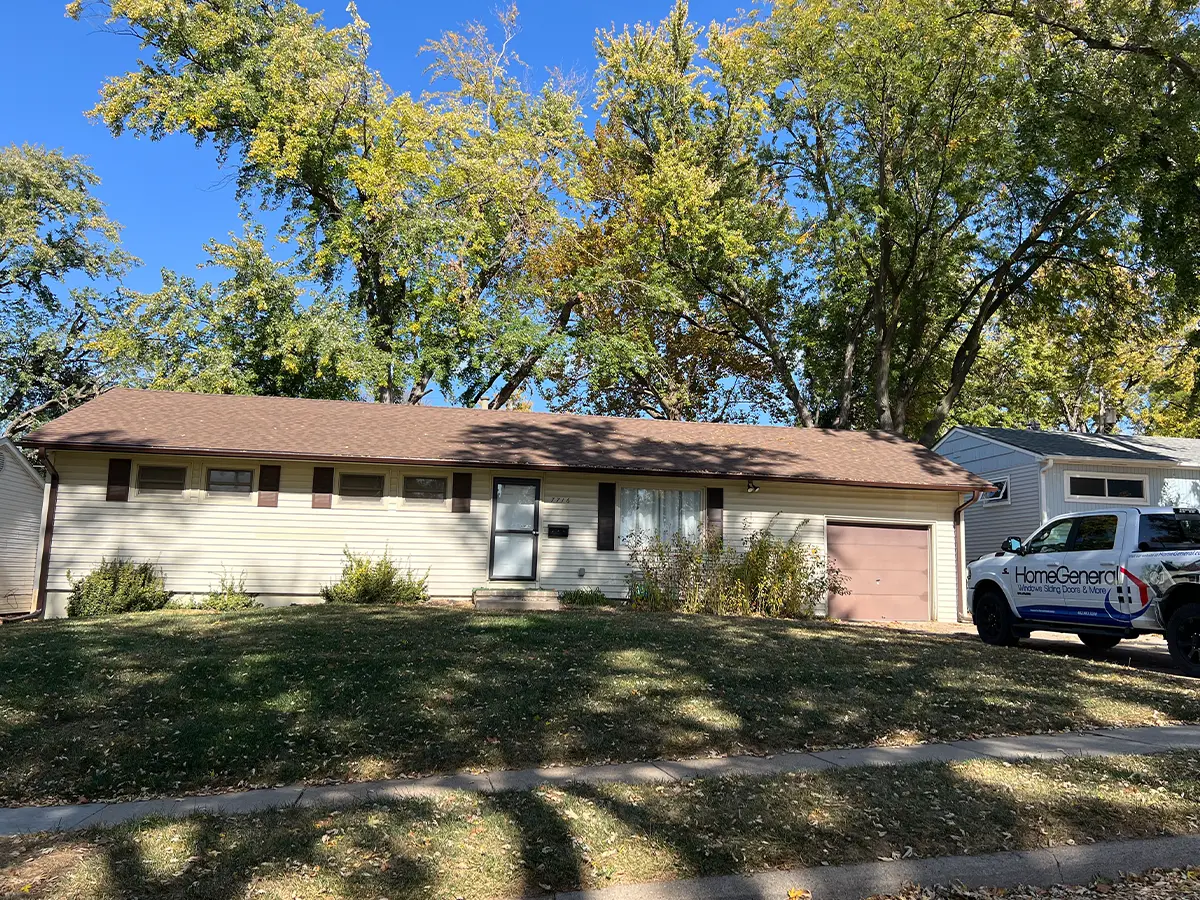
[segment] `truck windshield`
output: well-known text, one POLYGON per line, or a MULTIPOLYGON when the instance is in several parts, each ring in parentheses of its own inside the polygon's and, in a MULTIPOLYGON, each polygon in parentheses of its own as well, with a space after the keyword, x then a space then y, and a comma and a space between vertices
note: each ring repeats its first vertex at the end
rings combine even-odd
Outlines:
POLYGON ((1161 550, 1183 550, 1200 549, 1200 514, 1145 514, 1140 518, 1139 545, 1147 545, 1150 549, 1161 550))

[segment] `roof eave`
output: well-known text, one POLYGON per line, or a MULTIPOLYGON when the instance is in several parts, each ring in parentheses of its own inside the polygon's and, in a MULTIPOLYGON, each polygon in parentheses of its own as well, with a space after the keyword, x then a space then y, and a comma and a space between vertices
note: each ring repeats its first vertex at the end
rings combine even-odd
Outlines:
POLYGON ((581 472, 597 474, 635 474, 644 476, 762 481, 889 489, 951 492, 958 493, 989 489, 992 485, 985 481, 931 483, 888 482, 823 478, 815 476, 785 476, 748 472, 722 472, 676 469, 557 465, 541 463, 518 463, 486 460, 440 459, 384 456, 336 455, 220 448, 175 447, 53 440, 35 440, 23 439, 20 445, 45 450, 120 453, 141 453, 178 456, 201 456, 244 459, 261 459, 343 463, 363 463, 384 465, 526 470, 553 472, 581 472))

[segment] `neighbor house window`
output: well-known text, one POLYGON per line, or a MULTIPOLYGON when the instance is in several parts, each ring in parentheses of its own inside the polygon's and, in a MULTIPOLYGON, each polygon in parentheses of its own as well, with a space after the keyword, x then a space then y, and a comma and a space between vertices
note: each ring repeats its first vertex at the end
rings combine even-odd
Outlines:
POLYGON ((381 500, 384 496, 384 475, 380 474, 350 473, 341 473, 339 480, 339 498, 353 500, 381 500))
POLYGON ((1010 483, 1007 476, 987 477, 996 489, 984 495, 983 502, 989 504, 996 504, 1001 505, 1009 503, 1010 497, 1010 483))
POLYGON ((163 495, 180 494, 185 490, 187 478, 187 468, 174 466, 140 465, 138 469, 137 478, 137 489, 139 494, 158 494, 163 495))
POLYGON ((622 488, 620 492, 620 532, 623 540, 639 535, 669 540, 678 535, 688 539, 699 537, 702 520, 702 492, 698 490, 666 490, 631 488, 622 488))
POLYGON ((403 498, 409 500, 445 501, 447 492, 447 479, 443 477, 405 476, 403 480, 403 498))
POLYGON ((252 493, 253 479, 253 470, 239 469, 209 469, 206 478, 206 489, 208 493, 215 494, 241 496, 248 496, 252 493))
POLYGON ((1131 500, 1145 500, 1147 495, 1147 479, 1141 476, 1120 476, 1086 473, 1067 473, 1067 499, 1081 501, 1101 501, 1111 499, 1126 501, 1131 500))

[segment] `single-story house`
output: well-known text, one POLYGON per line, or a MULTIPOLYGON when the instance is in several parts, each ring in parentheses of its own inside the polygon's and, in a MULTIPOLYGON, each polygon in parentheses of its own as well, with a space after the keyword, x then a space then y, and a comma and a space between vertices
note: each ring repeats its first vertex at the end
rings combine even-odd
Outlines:
POLYGON ((34 607, 37 564, 42 535, 41 527, 46 488, 44 479, 17 448, 8 440, 0 438, 0 615, 29 613, 34 607))
POLYGON ((599 589, 614 597, 625 595, 629 570, 628 537, 637 533, 697 535, 701 528, 719 529, 734 547, 757 528, 798 535, 826 551, 850 577, 851 594, 833 600, 828 613, 839 617, 956 620, 959 594, 956 525, 964 491, 981 493, 991 485, 914 442, 887 434, 471 409, 115 389, 27 435, 23 445, 43 451, 53 473, 55 500, 44 524, 53 542, 43 565, 45 615, 63 615, 70 586, 67 573, 82 576, 107 556, 158 562, 170 591, 199 596, 216 586, 222 574, 245 575, 246 587, 268 605, 318 601, 320 588, 340 576, 344 548, 374 555, 389 552, 399 564, 425 573, 433 597, 470 599, 478 588, 599 589))
POLYGON ((1200 439, 1088 434, 1050 430, 960 426, 952 428, 934 448, 938 453, 995 484, 995 490, 965 512, 967 561, 998 551, 1005 537, 1029 537, 1044 521, 1060 515, 1103 506, 1127 505, 1137 506, 1200 507, 1200 439))

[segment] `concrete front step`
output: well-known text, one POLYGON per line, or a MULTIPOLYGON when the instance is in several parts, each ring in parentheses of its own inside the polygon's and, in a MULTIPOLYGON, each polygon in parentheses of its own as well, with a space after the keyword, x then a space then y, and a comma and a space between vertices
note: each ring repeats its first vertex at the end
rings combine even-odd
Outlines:
POLYGON ((473 592, 473 601, 476 608, 483 610, 517 610, 534 611, 557 610, 562 608, 557 591, 549 590, 495 589, 478 589, 473 592))

